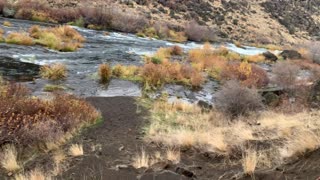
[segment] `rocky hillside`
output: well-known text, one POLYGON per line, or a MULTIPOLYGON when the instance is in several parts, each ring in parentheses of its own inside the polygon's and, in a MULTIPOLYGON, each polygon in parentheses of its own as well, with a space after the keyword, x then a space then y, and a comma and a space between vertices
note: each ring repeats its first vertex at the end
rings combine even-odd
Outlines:
MULTIPOLYGON (((152 26, 156 25, 161 27, 164 25, 177 31, 183 31, 187 32, 186 28, 190 22, 196 22, 200 25, 209 27, 210 32, 214 31, 215 36, 228 40, 250 43, 269 44, 278 44, 297 43, 303 40, 320 40, 320 0, 96 0, 92 1, 82 0, 65 0, 67 1, 44 0, 53 7, 86 7, 92 6, 99 7, 112 7, 112 9, 121 9, 130 16, 132 13, 141 15, 145 17, 152 26)), ((204 34, 201 28, 193 28, 193 34, 204 34)))
POLYGON ((181 25, 193 19, 202 25, 215 26, 219 32, 219 36, 227 38, 231 40, 261 43, 295 43, 300 40, 320 38, 320 0, 305 0, 301 1, 287 0, 201 0, 160 0, 156 1, 140 0, 121 0, 121 2, 142 12, 149 16, 153 21, 166 20, 181 25))

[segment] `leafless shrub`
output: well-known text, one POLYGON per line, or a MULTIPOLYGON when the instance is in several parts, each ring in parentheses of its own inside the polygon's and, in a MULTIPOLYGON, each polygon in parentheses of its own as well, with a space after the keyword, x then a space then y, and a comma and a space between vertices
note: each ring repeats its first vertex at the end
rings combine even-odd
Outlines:
POLYGON ((258 94, 256 90, 247 88, 247 87, 242 86, 236 81, 227 81, 220 91, 217 92, 216 97, 215 104, 217 109, 222 111, 226 116, 231 117, 235 117, 243 115, 247 115, 251 112, 253 112, 259 110, 263 108, 262 99, 260 95, 258 94))
POLYGON ((112 11, 112 21, 111 25, 113 29, 125 32, 130 32, 135 33, 144 28, 148 23, 145 17, 138 15, 133 14, 133 12, 122 11, 118 9, 112 11))
POLYGON ((216 38, 216 31, 214 27, 203 26, 199 25, 196 21, 192 21, 188 23, 185 28, 186 34, 189 40, 198 41, 214 41, 216 38))
POLYGON ((51 17, 57 21, 61 23, 66 23, 70 22, 75 21, 81 18, 80 10, 75 8, 54 8, 56 9, 52 9, 48 12, 50 12, 50 17, 51 17))
POLYGON ((320 64, 320 41, 315 41, 307 43, 306 48, 308 50, 308 54, 311 59, 312 61, 313 59, 313 62, 320 64))
POLYGON ((98 25, 104 27, 108 27, 111 25, 112 19, 112 8, 106 6, 102 6, 100 7, 83 7, 79 8, 79 11, 81 15, 84 19, 84 21, 88 24, 98 25))
POLYGON ((283 62, 279 62, 276 64, 274 66, 272 70, 272 71, 274 75, 273 82, 279 86, 283 88, 287 91, 292 91, 295 87, 296 83, 300 68, 296 65, 289 62, 289 61, 285 61, 283 62))

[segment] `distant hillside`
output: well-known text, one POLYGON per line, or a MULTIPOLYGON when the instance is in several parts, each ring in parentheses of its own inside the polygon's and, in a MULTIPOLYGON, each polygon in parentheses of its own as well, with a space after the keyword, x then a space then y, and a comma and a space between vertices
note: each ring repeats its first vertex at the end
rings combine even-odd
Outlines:
POLYGON ((200 24, 213 25, 220 31, 219 36, 233 40, 242 41, 264 43, 293 43, 299 40, 320 38, 320 0, 243 0, 160 0, 156 1, 140 0, 121 0, 121 2, 130 6, 135 7, 139 11, 144 11, 151 19, 156 21, 161 20, 165 20, 182 25, 188 21, 194 19, 200 24), (140 10, 143 6, 148 7, 140 10))
MULTIPOLYGON (((306 40, 320 40, 320 0, 95 0, 91 1, 85 0, 40 0, 23 0, 15 0, 7 7, 14 7, 18 8, 12 16, 17 18, 28 19, 41 19, 47 21, 53 20, 60 23, 75 22, 81 22, 78 18, 83 18, 85 27, 89 27, 97 29, 103 29, 107 28, 127 32, 138 33, 142 36, 149 36, 176 41, 183 41, 187 38, 190 40, 200 41, 213 40, 223 40, 236 41, 248 43, 271 44, 281 44, 296 43, 306 40), (48 6, 52 8, 48 10, 48 6)), ((2 1, 10 1, 8 0, 0 0, 0 5, 6 7, 2 1)))

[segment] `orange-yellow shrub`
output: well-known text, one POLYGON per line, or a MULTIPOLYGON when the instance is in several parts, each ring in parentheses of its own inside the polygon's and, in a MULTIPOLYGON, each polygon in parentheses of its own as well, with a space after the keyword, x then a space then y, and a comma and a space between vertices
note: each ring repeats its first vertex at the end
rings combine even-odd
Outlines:
POLYGON ((265 70, 255 65, 247 63, 248 62, 244 62, 242 63, 229 63, 221 72, 220 76, 221 80, 227 81, 230 80, 238 80, 243 84, 249 87, 255 87, 260 88, 265 86, 269 83, 269 79, 265 70))
POLYGON ((39 98, 31 97, 30 92, 27 88, 19 84, 10 83, 0 84, 0 144, 13 141, 22 146, 38 145, 42 145, 47 142, 53 142, 64 136, 64 134, 72 132, 87 124, 94 123, 100 116, 93 106, 86 102, 85 100, 77 98, 71 95, 65 95, 63 94, 55 95, 51 98, 46 100, 39 98))

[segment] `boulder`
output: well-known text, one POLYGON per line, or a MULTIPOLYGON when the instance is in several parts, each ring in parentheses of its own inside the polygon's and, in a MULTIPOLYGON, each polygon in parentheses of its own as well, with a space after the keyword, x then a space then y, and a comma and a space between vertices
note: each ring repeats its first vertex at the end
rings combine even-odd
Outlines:
POLYGON ((213 106, 207 102, 202 100, 199 100, 197 104, 199 104, 197 105, 203 109, 209 110, 213 108, 213 106))
POLYGON ((301 59, 302 57, 302 56, 298 51, 294 50, 284 50, 281 54, 280 52, 280 56, 281 56, 285 59, 301 59))
POLYGON ((6 17, 13 18, 16 12, 17 11, 13 8, 4 7, 3 10, 3 16, 6 17))
POLYGON ((269 51, 265 52, 262 54, 265 58, 267 60, 273 61, 274 62, 278 60, 278 57, 269 51))
POLYGON ((22 80, 28 80, 26 81, 32 80, 38 76, 40 68, 40 66, 38 65, 26 62, 23 62, 19 60, 17 60, 11 57, 4 56, 0 56, 0 74, 11 80, 17 81, 22 80))
POLYGON ((274 107, 278 106, 280 102, 280 98, 279 95, 276 94, 272 92, 269 92, 264 95, 263 96, 264 103, 269 106, 274 107))

